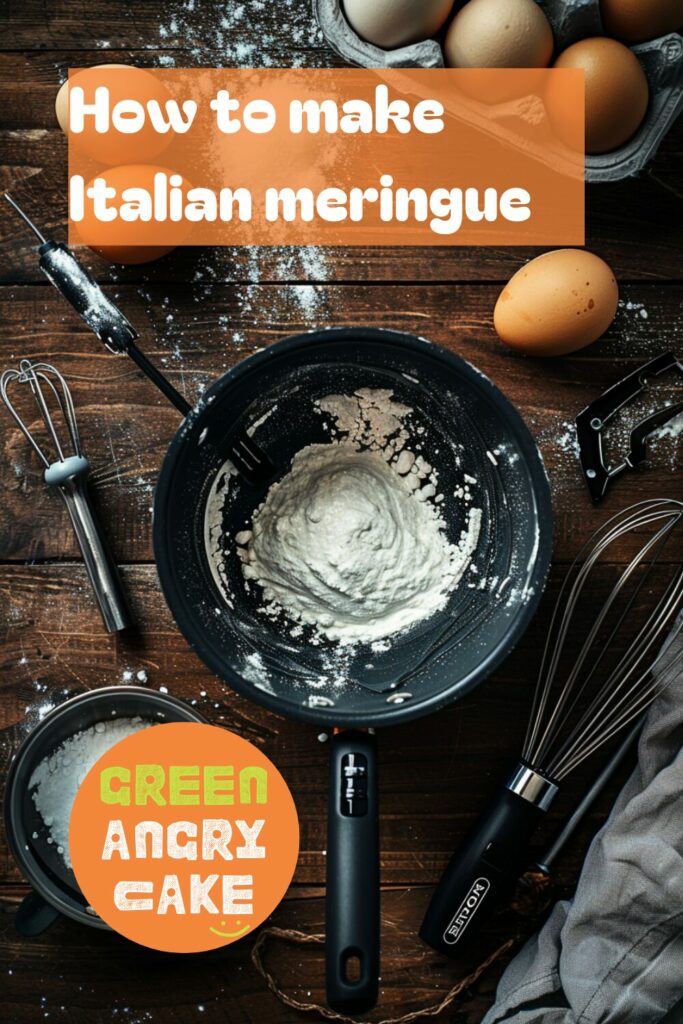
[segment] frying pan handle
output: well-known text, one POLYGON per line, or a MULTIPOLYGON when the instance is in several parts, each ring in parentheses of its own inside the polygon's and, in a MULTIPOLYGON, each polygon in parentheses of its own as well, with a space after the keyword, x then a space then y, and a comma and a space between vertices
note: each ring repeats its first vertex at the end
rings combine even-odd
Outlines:
POLYGON ((335 1010, 348 1014, 361 1013, 372 1008, 377 1001, 379 970, 379 858, 376 741, 374 736, 365 732, 345 731, 334 735, 331 741, 327 857, 326 919, 326 991, 328 1005, 335 1010))
POLYGON ((543 814, 543 809, 507 788, 502 788, 476 823, 461 847, 452 857, 433 895, 420 931, 420 937, 429 945, 446 956, 459 956, 479 929, 512 893, 515 883, 526 866, 529 842, 543 814))
POLYGON ((51 926, 61 914, 35 891, 31 891, 22 901, 15 916, 15 929, 21 936, 30 937, 41 934, 51 926))

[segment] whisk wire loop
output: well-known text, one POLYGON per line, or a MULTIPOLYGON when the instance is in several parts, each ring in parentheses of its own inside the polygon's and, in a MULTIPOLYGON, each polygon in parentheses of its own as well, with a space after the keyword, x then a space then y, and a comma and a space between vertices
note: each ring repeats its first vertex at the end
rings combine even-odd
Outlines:
POLYGON ((45 483, 59 492, 64 502, 83 556, 85 569, 93 587, 106 629, 111 633, 124 629, 131 623, 117 568, 106 544, 104 535, 90 500, 87 481, 90 466, 82 451, 73 400, 67 382, 52 364, 22 359, 18 367, 6 370, 0 377, 0 397, 43 466, 45 483), (33 433, 33 421, 29 426, 13 403, 10 392, 16 384, 28 385, 45 427, 41 441, 33 433))
MULTIPOLYGON (((612 734, 638 715, 663 686, 662 681, 654 671, 666 656, 676 638, 675 619, 679 612, 683 595, 683 570, 669 585, 655 613, 640 631, 650 630, 650 641, 636 662, 623 671, 624 658, 605 682, 555 756, 555 771, 567 775, 571 768, 566 766, 579 739, 582 749, 588 749, 596 737, 599 745, 605 741, 605 733, 612 734), (668 630, 668 639, 662 644, 660 638, 668 630), (662 647, 653 653, 654 643, 662 647)), ((679 652, 666 667, 666 683, 673 667, 683 660, 683 652, 679 652)))
MULTIPOLYGON (((555 742, 557 734, 553 728, 559 718, 563 722, 569 719, 578 706, 589 685, 610 649, 611 644, 625 622, 659 557, 666 539, 659 543, 665 528, 661 528, 632 560, 623 572, 593 623, 576 661, 569 674, 566 686, 556 707, 546 733, 548 747, 555 742), (595 642, 605 621, 627 585, 635 569, 646 560, 645 556, 658 543, 655 553, 640 581, 636 584, 626 605, 608 636, 595 655, 595 642), (587 658, 593 654, 589 671, 581 683, 576 685, 587 658)), ((655 610, 618 663, 603 683, 576 727, 577 734, 583 725, 593 721, 593 715, 599 708, 604 714, 606 707, 603 701, 613 685, 621 685, 628 678, 627 671, 632 661, 636 664, 641 657, 644 643, 646 651, 652 646, 653 636, 650 627, 657 614, 655 610)), ((542 759, 544 748, 543 744, 538 755, 542 759)))
POLYGON ((82 456, 81 445, 73 401, 70 390, 62 374, 51 364, 22 359, 18 369, 7 369, 0 378, 0 395, 12 416, 44 466, 48 468, 56 462, 62 462, 71 455, 82 456), (56 457, 50 457, 38 442, 18 411, 9 394, 12 384, 28 384, 40 412, 50 442, 56 457), (48 396, 56 405, 56 409, 65 423, 68 434, 68 450, 56 426, 54 414, 50 407, 48 396))
MULTIPOLYGON (((654 569, 661 563, 663 551, 683 517, 683 503, 675 500, 653 499, 639 502, 611 518, 587 541, 570 567, 558 595, 545 642, 523 754, 524 762, 558 782, 644 710, 662 688, 661 674, 652 674, 683 625, 683 617, 678 618, 683 600, 683 571, 679 567, 642 621, 638 620, 638 603, 644 592, 648 595, 654 569), (595 615, 574 659, 566 669, 567 645, 576 628, 576 614, 595 566, 615 542, 629 534, 654 528, 624 569, 595 615), (611 654, 615 656, 614 666, 605 665, 611 654)), ((671 677, 671 665, 680 663, 680 653, 675 655, 663 674, 667 680, 671 677)))

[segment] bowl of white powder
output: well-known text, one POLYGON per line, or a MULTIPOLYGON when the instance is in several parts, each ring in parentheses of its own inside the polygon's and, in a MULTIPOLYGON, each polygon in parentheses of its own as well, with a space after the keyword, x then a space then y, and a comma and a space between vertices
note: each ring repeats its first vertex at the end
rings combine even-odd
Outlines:
POLYGON ((472 689, 508 653, 532 616, 543 586, 550 556, 552 528, 549 488, 539 451, 517 411, 484 375, 453 352, 411 335, 358 327, 313 332, 275 343, 232 368, 210 388, 171 443, 155 494, 154 547, 162 588, 179 627, 209 667, 239 691, 281 713, 323 724, 366 727, 427 713, 472 689), (271 458, 277 473, 261 486, 242 479, 229 458, 231 438, 245 430, 271 458))
POLYGON ((18 865, 34 890, 17 913, 17 929, 26 934, 34 934, 45 927, 60 913, 91 926, 106 929, 107 925, 90 910, 80 891, 71 867, 68 838, 71 810, 81 782, 100 757, 118 742, 141 729, 164 723, 181 721, 204 722, 204 718, 192 708, 169 695, 133 686, 115 686, 92 691, 69 699, 48 714, 23 742, 13 759, 8 775, 5 793, 5 819, 8 842, 18 865))

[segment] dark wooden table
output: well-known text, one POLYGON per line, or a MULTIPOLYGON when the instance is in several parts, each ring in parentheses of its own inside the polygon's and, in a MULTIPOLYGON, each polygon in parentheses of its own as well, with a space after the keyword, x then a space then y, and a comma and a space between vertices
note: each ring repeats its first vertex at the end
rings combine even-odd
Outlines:
MULTIPOLYGON (((648 357, 672 348, 681 354, 683 289, 683 133, 678 126, 642 179, 588 189, 588 246, 610 261, 620 282, 622 302, 616 322, 602 341, 574 357, 547 361, 522 359, 500 346, 492 327, 492 309, 501 285, 532 252, 493 249, 185 250, 144 268, 115 268, 89 255, 91 269, 141 331, 143 345, 191 400, 223 369, 276 338, 318 325, 367 323, 418 332, 468 357, 496 382, 521 410, 541 446, 552 482, 556 525, 553 577, 538 618, 516 651, 488 683, 450 710, 388 732, 381 738, 382 960, 381 1004, 370 1019, 389 1018, 431 1004, 510 935, 522 937, 529 925, 508 911, 495 921, 466 962, 447 963, 420 944, 415 934, 429 895, 450 852, 519 748, 552 594, 579 545, 608 514, 644 496, 681 494, 674 439, 657 443, 650 471, 622 479, 598 512, 590 504, 572 448, 570 426, 577 411, 607 385, 648 357)), ((129 363, 109 356, 42 278, 30 238, 17 218, 0 208, 0 365, 13 365, 22 356, 55 360, 73 385, 85 449, 93 461, 96 496, 134 606, 138 629, 124 638, 104 636, 65 511, 46 487, 23 438, 1 411, 0 510, 0 767, 4 776, 14 749, 45 712, 69 695, 144 675, 150 688, 162 686, 256 743, 280 766, 295 795, 301 821, 301 853, 295 881, 271 923, 316 933, 323 929, 326 753, 313 728, 282 720, 230 692, 201 665, 173 624, 158 588, 150 543, 150 516, 156 471, 178 423, 173 411, 129 363)), ((201 0, 0 0, 0 186, 12 189, 48 234, 64 237, 66 144, 53 113, 55 91, 69 68, 111 61, 144 65, 326 65, 335 61, 313 27, 307 0, 254 4, 201 0)), ((248 940, 209 955, 169 958, 63 919, 38 939, 20 939, 13 928, 13 912, 28 890, 0 835, 0 1016, 10 1024, 55 1020, 78 1024, 202 1024, 318 1019, 281 1006, 254 969, 248 940)), ((266 962, 289 992, 304 1001, 321 1001, 323 970, 320 948, 271 943, 266 962)), ((608 811, 618 780, 595 807, 556 870, 558 895, 571 893, 587 843, 608 811)), ((441 1019, 476 1024, 490 1004, 507 955, 454 1003, 441 1019)), ((547 819, 539 843, 551 836, 596 766, 579 771, 547 819)))

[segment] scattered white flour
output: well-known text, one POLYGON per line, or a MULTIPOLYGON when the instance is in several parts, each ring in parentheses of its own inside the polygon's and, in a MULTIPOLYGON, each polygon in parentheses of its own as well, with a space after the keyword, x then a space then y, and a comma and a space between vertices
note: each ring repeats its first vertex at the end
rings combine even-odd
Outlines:
POLYGON ((47 844, 55 844, 67 866, 71 867, 68 843, 69 824, 73 804, 80 786, 91 768, 102 755, 121 740, 154 723, 138 717, 132 718, 120 718, 99 722, 67 739, 37 766, 30 779, 29 785, 35 805, 48 831, 47 844))
POLYGON ((271 67, 318 66, 329 63, 330 55, 309 4, 298 0, 278 0, 276 16, 272 3, 267 0, 243 0, 239 2, 217 3, 213 0, 163 0, 156 49, 163 51, 156 59, 163 67, 186 66, 195 62, 202 66, 271 67), (176 53, 178 47, 184 48, 176 53))
POLYGON ((683 413, 680 413, 659 429, 654 436, 659 439, 668 438, 677 439, 683 435, 683 413))
POLYGON ((479 537, 480 510, 470 508, 468 526, 458 544, 449 543, 437 505, 437 476, 428 462, 405 447, 409 439, 404 419, 412 410, 392 400, 392 391, 361 389, 353 395, 331 395, 316 403, 320 411, 334 417, 337 435, 329 444, 312 444, 295 454, 290 471, 270 489, 264 502, 254 513, 251 530, 240 531, 235 538, 245 578, 259 583, 269 613, 285 612, 293 621, 311 625, 330 639, 346 644, 379 641, 426 619, 442 607, 467 568, 479 537))

